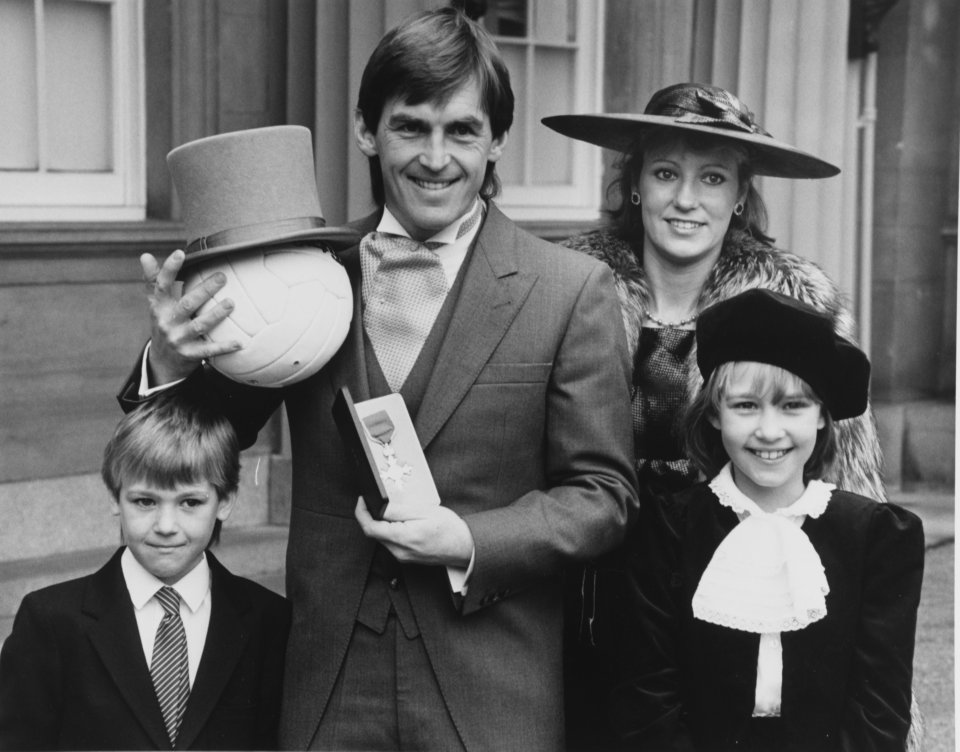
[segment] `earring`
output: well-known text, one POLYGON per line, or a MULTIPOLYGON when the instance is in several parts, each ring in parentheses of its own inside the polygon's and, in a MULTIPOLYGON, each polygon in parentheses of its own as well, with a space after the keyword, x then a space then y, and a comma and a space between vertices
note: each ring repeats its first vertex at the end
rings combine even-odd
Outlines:
POLYGON ((633 205, 639 206, 641 202, 641 198, 638 191, 635 190, 631 192, 630 200, 633 205))
POLYGON ((743 203, 739 202, 734 206, 734 214, 739 217, 743 214, 745 208, 743 203))

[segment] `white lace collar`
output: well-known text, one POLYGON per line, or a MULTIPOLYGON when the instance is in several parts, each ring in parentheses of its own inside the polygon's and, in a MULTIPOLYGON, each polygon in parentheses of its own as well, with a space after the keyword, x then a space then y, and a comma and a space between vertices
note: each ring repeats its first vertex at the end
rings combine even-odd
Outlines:
POLYGON ((806 517, 819 517, 827 507, 834 485, 815 480, 810 481, 801 497, 788 507, 769 513, 765 512, 735 486, 729 464, 708 484, 721 504, 730 508, 741 517, 741 521, 718 546, 701 579, 693 598, 693 610, 696 618, 723 626, 761 634, 801 629, 826 615, 825 597, 829 590, 821 560, 801 526, 806 517))
POLYGON ((770 513, 763 510, 737 487, 732 475, 732 463, 728 462, 717 475, 710 481, 709 486, 722 505, 730 508, 741 517, 748 514, 776 514, 788 517, 808 516, 816 519, 824 512, 836 487, 834 484, 815 479, 809 481, 802 495, 789 506, 770 513))

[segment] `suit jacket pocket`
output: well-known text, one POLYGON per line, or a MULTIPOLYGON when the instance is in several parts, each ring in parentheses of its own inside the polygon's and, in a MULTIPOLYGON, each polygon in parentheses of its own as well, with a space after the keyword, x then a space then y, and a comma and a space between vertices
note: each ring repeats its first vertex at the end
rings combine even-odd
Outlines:
POLYGON ((479 375, 476 382, 478 384, 533 383, 541 383, 547 381, 553 367, 553 363, 515 363, 491 362, 486 365, 479 375))

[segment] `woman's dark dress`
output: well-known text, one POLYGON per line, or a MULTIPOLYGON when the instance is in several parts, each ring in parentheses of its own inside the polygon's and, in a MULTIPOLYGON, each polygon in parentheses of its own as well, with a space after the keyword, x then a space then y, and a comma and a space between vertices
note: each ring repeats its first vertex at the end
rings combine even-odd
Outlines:
MULTIPOLYGON (((623 602, 626 565, 622 558, 633 548, 630 540, 636 533, 631 532, 625 545, 609 556, 584 566, 571 568, 566 586, 566 642, 565 651, 567 743, 569 749, 593 750, 612 747, 605 701, 613 680, 606 669, 617 657, 605 654, 607 647, 617 642, 612 631, 623 626, 624 620, 617 612, 623 602)), ((687 359, 695 340, 695 330, 645 327, 641 331, 633 368, 632 409, 636 465, 638 473, 641 504, 648 503, 652 496, 665 496, 689 487, 697 480, 696 472, 684 455, 679 423, 683 409, 688 402, 687 387, 688 382, 687 359)))

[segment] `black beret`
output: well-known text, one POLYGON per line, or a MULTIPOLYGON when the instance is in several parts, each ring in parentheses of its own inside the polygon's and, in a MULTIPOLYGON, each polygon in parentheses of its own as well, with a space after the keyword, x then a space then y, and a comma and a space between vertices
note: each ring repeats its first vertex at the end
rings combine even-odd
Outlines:
POLYGON ((769 290, 753 289, 710 306, 699 315, 696 328, 698 366, 705 380, 722 363, 734 361, 751 361, 775 365, 793 373, 806 381, 836 420, 859 416, 866 410, 869 388, 870 364, 865 354, 853 344, 836 334, 831 317, 793 298, 769 290))

